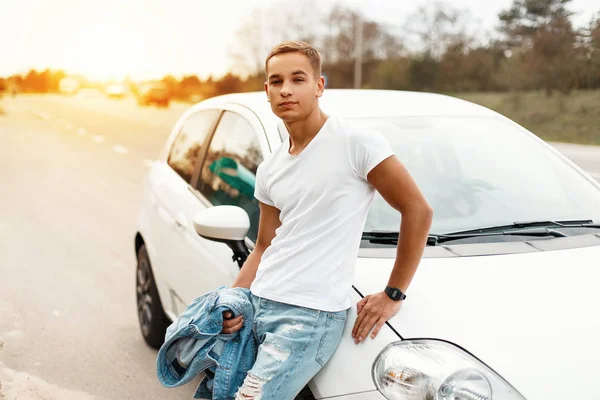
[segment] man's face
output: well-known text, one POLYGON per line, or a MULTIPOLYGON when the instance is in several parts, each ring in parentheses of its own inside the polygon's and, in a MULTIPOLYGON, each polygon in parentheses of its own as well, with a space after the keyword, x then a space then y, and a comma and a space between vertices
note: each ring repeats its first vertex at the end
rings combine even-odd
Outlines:
POLYGON ((276 55, 267 62, 267 80, 265 87, 273 112, 285 122, 295 122, 306 118, 318 105, 317 98, 322 96, 324 85, 324 80, 321 76, 316 80, 314 71, 308 58, 304 54, 297 52, 276 55))

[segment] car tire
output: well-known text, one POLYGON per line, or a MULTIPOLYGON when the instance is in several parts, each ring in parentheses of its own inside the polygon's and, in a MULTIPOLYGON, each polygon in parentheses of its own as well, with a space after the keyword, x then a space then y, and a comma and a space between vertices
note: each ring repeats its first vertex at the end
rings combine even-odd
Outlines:
POLYGON ((136 295, 139 326, 143 337, 147 344, 151 347, 157 349, 163 344, 167 327, 171 324, 165 313, 160 300, 147 251, 143 243, 139 249, 137 255, 136 282, 136 295))
POLYGON ((315 398, 310 389, 308 386, 305 386, 300 393, 296 396, 294 400, 315 400, 315 398))

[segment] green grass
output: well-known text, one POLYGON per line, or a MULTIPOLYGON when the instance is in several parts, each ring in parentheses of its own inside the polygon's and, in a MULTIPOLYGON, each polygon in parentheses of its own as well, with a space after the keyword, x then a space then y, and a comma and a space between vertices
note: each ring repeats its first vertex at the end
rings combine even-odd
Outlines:
POLYGON ((498 112, 517 122, 545 140, 550 141, 596 145, 600 145, 600 90, 592 91, 574 91, 569 96, 556 93, 549 97, 543 92, 484 93, 455 93, 450 95, 485 106, 498 112))

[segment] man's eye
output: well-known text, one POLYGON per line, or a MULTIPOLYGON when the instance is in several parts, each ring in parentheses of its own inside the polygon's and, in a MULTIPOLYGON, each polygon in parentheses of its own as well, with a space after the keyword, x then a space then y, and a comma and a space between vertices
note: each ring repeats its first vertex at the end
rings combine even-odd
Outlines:
POLYGON ((302 78, 297 78, 296 77, 295 82, 300 82, 305 80, 302 78))
POLYGON ((279 84, 282 82, 278 80, 274 80, 276 81, 272 81, 271 84, 279 84))

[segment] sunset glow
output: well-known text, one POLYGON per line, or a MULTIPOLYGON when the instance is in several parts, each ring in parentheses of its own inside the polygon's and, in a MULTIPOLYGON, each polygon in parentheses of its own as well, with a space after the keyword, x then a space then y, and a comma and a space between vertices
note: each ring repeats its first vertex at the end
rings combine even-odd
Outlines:
POLYGON ((118 25, 99 24, 87 27, 74 33, 66 44, 64 50, 65 69, 82 74, 91 79, 105 80, 114 79, 122 79, 127 76, 135 76, 144 72, 145 60, 145 51, 143 38, 133 31, 118 25))

